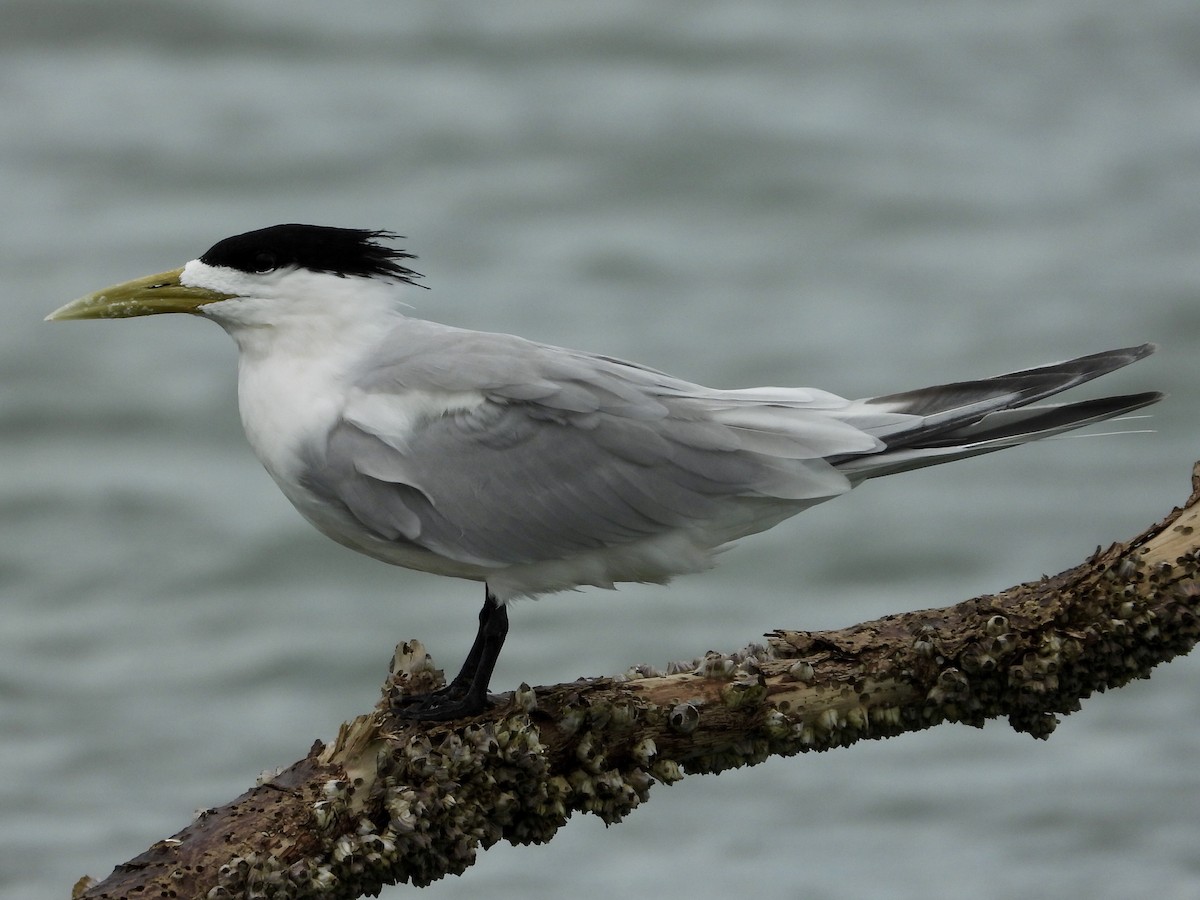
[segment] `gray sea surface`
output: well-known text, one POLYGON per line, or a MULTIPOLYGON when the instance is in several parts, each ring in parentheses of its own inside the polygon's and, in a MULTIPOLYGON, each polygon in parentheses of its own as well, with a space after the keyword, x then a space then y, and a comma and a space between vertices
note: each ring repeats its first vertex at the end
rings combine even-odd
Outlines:
MULTIPOLYGON (((744 542, 713 571, 668 586, 581 591, 518 604, 494 689, 566 680, 744 646, 774 627, 823 628, 955 601, 1063 569, 1156 520, 1187 495, 1190 466, 1200 454, 1200 7, 1193 0, 740 2, 287 3, 0 0, 0 869, 3 898, 66 897, 81 874, 99 876, 251 785, 261 770, 288 764, 375 702, 394 644, 416 636, 452 669, 474 634, 479 586, 391 568, 338 547, 309 528, 283 499, 246 446, 236 412, 234 347, 216 327, 180 317, 44 325, 46 312, 93 288, 181 265, 227 234, 287 221, 392 229, 404 235, 431 290, 413 292, 414 315, 628 357, 718 387, 800 383, 858 396, 983 375, 1153 339, 1163 350, 1094 390, 1171 392, 1150 418, 1122 426, 1154 433, 1063 439, 881 481, 744 542)), ((493 847, 466 874, 431 885, 425 897, 897 898, 1200 898, 1200 658, 1179 659, 1137 684, 1089 700, 1044 743, 995 722, 980 730, 954 726, 655 788, 648 803, 615 828, 580 815, 544 847, 493 847)))

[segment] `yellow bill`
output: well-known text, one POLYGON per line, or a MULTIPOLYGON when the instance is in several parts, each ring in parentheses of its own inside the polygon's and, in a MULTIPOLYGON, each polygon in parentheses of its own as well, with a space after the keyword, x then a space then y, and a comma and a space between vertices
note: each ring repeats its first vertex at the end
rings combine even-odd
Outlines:
POLYGON ((129 317, 167 313, 194 313, 205 304, 229 299, 233 296, 216 291, 183 285, 180 281, 182 268, 143 277, 106 288, 73 301, 56 310, 46 317, 46 321, 129 317))

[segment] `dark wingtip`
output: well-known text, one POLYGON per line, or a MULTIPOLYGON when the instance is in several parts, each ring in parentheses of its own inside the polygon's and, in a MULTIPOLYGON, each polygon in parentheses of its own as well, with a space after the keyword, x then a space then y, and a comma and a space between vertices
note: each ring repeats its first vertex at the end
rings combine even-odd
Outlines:
POLYGON ((1151 355, 1159 349, 1159 344, 1152 342, 1147 342, 1137 346, 1128 348, 1124 352, 1128 353, 1134 360, 1141 359, 1151 355))

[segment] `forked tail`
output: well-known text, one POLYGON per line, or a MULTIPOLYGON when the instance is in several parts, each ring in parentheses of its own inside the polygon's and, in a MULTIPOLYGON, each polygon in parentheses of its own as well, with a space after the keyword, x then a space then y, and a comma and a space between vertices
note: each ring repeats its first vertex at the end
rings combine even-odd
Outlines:
POLYGON ((954 383, 856 401, 846 419, 853 421, 858 416, 884 422, 863 428, 883 441, 886 448, 873 454, 848 456, 832 460, 838 469, 855 481, 969 457, 1033 441, 1120 416, 1157 402, 1164 394, 1151 392, 1056 404, 1037 402, 1116 370, 1152 354, 1156 348, 1154 344, 1143 344, 980 380, 954 383))

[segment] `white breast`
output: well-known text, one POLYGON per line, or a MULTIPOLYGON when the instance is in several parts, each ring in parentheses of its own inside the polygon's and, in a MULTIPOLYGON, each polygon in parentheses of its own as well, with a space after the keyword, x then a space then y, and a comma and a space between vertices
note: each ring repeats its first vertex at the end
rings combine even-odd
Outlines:
POLYGON ((304 450, 324 441, 346 402, 344 374, 326 361, 302 360, 277 354, 256 358, 243 354, 239 367, 238 393, 240 414, 245 432, 254 451, 273 478, 290 494, 286 487, 296 483, 302 467, 304 450))
POLYGON ((329 276, 314 276, 328 293, 302 292, 294 297, 240 298, 203 306, 202 312, 222 326, 234 339, 239 349, 239 406, 244 429, 255 453, 290 498, 301 468, 305 450, 321 445, 349 400, 354 373, 402 318, 386 296, 376 297, 371 291, 352 298, 340 297, 332 289, 344 287, 329 276))

